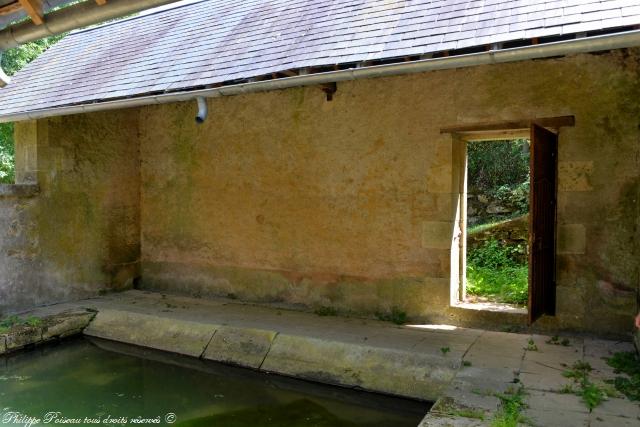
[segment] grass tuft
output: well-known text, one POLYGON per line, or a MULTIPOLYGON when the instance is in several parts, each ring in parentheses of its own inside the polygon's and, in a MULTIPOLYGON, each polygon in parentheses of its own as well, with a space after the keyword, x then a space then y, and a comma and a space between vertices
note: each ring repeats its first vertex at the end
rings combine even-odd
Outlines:
POLYGON ((494 395, 501 400, 501 407, 494 417, 491 422, 491 427, 515 427, 520 423, 525 423, 527 420, 523 417, 522 412, 526 407, 524 400, 525 393, 524 389, 521 385, 520 387, 507 390, 505 393, 498 393, 494 395))
POLYGON ((0 335, 9 332, 13 327, 23 325, 33 327, 39 326, 43 321, 39 318, 34 316, 30 316, 25 319, 23 319, 16 315, 12 315, 0 320, 0 335))

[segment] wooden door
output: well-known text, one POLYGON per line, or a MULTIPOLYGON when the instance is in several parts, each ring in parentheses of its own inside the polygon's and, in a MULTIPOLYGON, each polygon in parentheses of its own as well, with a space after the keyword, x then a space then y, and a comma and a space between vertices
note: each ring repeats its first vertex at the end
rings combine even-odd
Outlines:
POLYGON ((558 139, 556 134, 533 123, 531 127, 530 166, 531 181, 530 190, 530 208, 529 297, 528 304, 530 324, 544 314, 554 315, 556 302, 555 288, 556 262, 556 212, 558 139))

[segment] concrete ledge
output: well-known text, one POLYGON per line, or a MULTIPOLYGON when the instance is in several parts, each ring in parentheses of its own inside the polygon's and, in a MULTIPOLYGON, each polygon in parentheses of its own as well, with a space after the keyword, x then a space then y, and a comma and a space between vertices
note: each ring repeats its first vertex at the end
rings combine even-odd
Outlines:
POLYGON ((427 400, 436 400, 454 376, 461 363, 460 359, 440 357, 409 351, 398 350, 298 336, 290 336, 279 334, 275 340, 262 366, 263 370, 325 383, 359 387, 368 390, 427 400))
POLYGON ((28 198, 36 196, 40 190, 38 184, 0 184, 0 198, 28 198))
POLYGON ((448 331, 403 327, 384 322, 352 318, 325 316, 228 302, 204 300, 137 291, 129 291, 82 302, 99 312, 84 333, 88 336, 170 352, 319 382, 429 401, 436 400, 454 377, 462 362, 462 355, 482 332, 472 330, 448 331))
POLYGON ((261 329, 243 325, 229 325, 221 326, 204 319, 192 320, 173 313, 161 313, 153 314, 107 308, 102 308, 92 322, 84 331, 85 335, 241 366, 331 384, 361 388, 367 390, 426 400, 435 400, 453 378, 461 363, 461 358, 453 355, 444 356, 433 351, 419 351, 408 348, 395 349, 390 346, 372 346, 359 343, 360 336, 349 341, 347 337, 339 335, 322 337, 284 334, 274 330, 261 329))
POLYGON ((212 324, 208 324, 179 319, 143 314, 134 312, 105 309, 99 312, 91 324, 84 330, 84 334, 95 337, 117 341, 176 353, 196 357, 201 357, 219 326, 212 324))
POLYGON ((63 312, 39 318, 40 322, 36 325, 32 326, 24 324, 14 326, 4 334, 0 334, 0 354, 16 351, 28 346, 40 344, 45 342, 63 338, 81 333, 95 315, 92 311, 82 309, 63 312))

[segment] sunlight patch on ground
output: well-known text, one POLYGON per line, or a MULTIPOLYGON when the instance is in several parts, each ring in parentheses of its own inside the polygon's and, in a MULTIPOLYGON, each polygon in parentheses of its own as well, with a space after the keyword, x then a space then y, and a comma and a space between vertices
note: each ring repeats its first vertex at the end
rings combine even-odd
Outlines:
POLYGON ((404 325, 410 328, 422 329, 435 330, 446 330, 450 331, 458 329, 457 327, 452 325, 436 324, 427 324, 423 325, 404 325))

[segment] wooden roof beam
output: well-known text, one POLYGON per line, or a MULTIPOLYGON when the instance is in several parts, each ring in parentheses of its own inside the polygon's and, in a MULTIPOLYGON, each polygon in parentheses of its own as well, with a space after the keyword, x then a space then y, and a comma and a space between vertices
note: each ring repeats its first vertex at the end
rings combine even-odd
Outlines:
POLYGON ((19 1, 18 0, 14 1, 14 2, 1 7, 0 8, 0 16, 3 15, 7 15, 13 13, 22 9, 22 7, 19 1))
POLYGON ((44 23, 44 15, 41 0, 19 0, 19 2, 22 7, 26 12, 34 23, 36 25, 40 25, 44 23))

